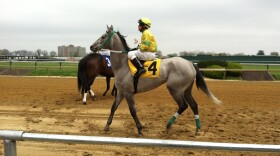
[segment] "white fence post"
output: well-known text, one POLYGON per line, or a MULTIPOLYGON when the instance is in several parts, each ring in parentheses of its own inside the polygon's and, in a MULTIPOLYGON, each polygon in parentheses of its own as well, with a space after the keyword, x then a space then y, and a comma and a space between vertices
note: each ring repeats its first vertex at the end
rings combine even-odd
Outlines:
POLYGON ((32 133, 28 133, 21 131, 14 131, 0 130, 0 139, 5 139, 5 156, 16 156, 16 141, 21 141, 25 140, 34 141, 41 141, 58 142, 75 143, 98 144, 110 144, 123 145, 146 146, 169 147, 178 148, 182 148, 187 149, 185 148, 197 149, 218 150, 241 151, 267 152, 280 152, 280 145, 255 144, 226 143, 212 142, 185 141, 181 140, 173 140, 151 139, 128 138, 112 137, 88 136, 69 135, 49 134, 32 133))
POLYGON ((16 156, 16 141, 12 140, 4 140, 4 156, 16 156))
POLYGON ((2 138, 4 141, 4 156, 16 156, 16 140, 22 140, 22 136, 24 132, 25 131, 21 131, 5 130, 0 130, 0 139, 2 138))

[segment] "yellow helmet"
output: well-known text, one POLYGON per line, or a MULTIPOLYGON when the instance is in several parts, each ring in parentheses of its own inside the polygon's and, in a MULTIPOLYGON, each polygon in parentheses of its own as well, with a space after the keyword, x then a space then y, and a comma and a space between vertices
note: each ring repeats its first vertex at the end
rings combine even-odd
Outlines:
POLYGON ((147 28, 150 28, 151 26, 151 20, 149 18, 143 17, 145 18, 140 18, 138 21, 139 24, 142 24, 147 26, 147 28))

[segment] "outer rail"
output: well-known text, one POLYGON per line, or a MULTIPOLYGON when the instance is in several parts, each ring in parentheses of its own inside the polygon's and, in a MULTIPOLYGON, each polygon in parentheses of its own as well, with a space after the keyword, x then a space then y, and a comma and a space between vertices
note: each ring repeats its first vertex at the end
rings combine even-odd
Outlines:
POLYGON ((16 156, 16 141, 22 141, 26 140, 33 141, 37 141, 60 142, 74 143, 97 144, 110 144, 123 145, 146 146, 168 147, 179 148, 204 149, 213 150, 219 150, 240 151, 246 151, 269 152, 280 152, 280 145, 255 144, 248 144, 226 143, 204 142, 190 141, 172 140, 150 139, 129 138, 113 137, 86 136, 72 135, 45 134, 35 133, 27 133, 23 131, 4 130, 0 130, 0 139, 4 139, 4 146, 5 156, 16 156))

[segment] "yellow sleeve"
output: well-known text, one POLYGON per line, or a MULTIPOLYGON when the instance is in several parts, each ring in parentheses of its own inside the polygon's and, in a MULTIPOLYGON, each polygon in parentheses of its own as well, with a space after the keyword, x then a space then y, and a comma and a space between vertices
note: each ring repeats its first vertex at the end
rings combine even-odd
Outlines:
POLYGON ((149 44, 146 44, 150 42, 149 39, 148 35, 147 34, 147 33, 143 32, 141 39, 140 51, 148 51, 149 47, 149 44))

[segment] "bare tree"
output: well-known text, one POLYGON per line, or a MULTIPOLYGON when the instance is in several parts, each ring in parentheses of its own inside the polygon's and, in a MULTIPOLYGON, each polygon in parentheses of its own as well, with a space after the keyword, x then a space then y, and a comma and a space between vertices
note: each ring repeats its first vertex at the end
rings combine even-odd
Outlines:
POLYGON ((39 56, 41 56, 42 52, 42 50, 41 49, 37 49, 36 51, 36 55, 39 56))
POLYGON ((245 56, 245 54, 241 52, 242 53, 237 53, 233 55, 235 56, 245 56))
POLYGON ((27 55, 30 56, 35 56, 35 53, 32 51, 28 51, 27 55))
POLYGON ((179 56, 195 56, 198 54, 194 51, 181 51, 183 52, 179 52, 179 56))
POLYGON ((163 56, 162 51, 159 50, 155 53, 157 53, 159 59, 160 58, 163 56))
POLYGON ((43 56, 45 57, 49 56, 48 52, 45 50, 43 50, 42 53, 43 56))
POLYGON ((271 52, 270 55, 273 56, 279 56, 279 53, 277 52, 271 52))
POLYGON ((257 54, 258 55, 265 55, 264 51, 263 50, 259 50, 257 54))
POLYGON ((9 50, 5 49, 1 50, 0 51, 0 55, 10 55, 10 54, 9 50))
POLYGON ((171 57, 176 57, 177 55, 177 53, 172 53, 174 54, 169 54, 166 56, 171 57))
POLYGON ((58 54, 54 51, 51 51, 50 54, 51 57, 56 57, 57 55, 58 54))

